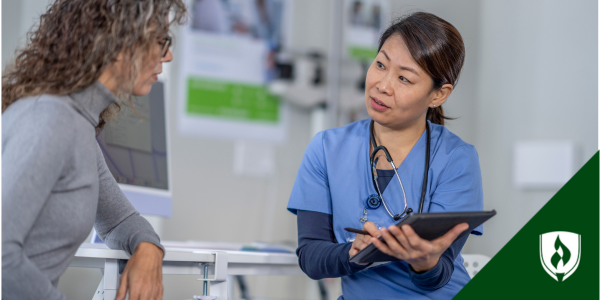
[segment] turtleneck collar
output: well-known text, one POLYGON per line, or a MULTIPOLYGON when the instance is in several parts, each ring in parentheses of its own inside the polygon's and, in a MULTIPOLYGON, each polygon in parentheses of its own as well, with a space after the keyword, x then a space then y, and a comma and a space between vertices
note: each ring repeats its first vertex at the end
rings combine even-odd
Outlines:
POLYGON ((103 84, 97 81, 88 87, 77 92, 75 92, 69 95, 73 101, 77 110, 95 127, 99 124, 99 115, 111 104, 117 102, 117 98, 103 84))

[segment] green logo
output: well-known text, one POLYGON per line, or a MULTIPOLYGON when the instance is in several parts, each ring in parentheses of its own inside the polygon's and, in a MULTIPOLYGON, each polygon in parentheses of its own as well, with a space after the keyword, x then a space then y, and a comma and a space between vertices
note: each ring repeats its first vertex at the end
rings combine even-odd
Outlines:
POLYGON ((540 235, 540 257, 543 268, 552 278, 559 282, 566 280, 569 276, 573 274, 579 265, 581 253, 581 237, 579 234, 562 231, 557 231, 555 232, 551 232, 540 235))

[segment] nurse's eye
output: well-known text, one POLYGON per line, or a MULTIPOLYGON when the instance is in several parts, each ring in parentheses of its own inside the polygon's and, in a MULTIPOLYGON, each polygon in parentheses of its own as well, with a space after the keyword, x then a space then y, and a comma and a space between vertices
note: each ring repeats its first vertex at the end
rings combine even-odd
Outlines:
POLYGON ((399 79, 404 82, 409 82, 410 84, 410 81, 404 77, 402 76, 400 76, 399 79))

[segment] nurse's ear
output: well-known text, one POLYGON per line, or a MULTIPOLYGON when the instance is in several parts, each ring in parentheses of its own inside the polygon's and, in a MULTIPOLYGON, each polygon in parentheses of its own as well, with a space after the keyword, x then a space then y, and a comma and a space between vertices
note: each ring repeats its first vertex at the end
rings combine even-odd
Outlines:
POLYGON ((449 84, 444 84, 440 89, 432 91, 433 96, 428 106, 432 108, 441 106, 446 100, 449 97, 453 90, 453 85, 449 84))

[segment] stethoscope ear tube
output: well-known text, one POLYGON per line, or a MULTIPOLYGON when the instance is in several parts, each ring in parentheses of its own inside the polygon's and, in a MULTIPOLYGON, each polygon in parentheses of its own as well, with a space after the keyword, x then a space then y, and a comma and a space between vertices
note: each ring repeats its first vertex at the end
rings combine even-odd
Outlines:
POLYGON ((419 208, 418 213, 422 213, 426 194, 428 179, 428 173, 430 161, 430 131, 429 124, 426 120, 426 136, 427 140, 426 147, 426 154, 425 165, 423 182, 422 191, 419 208))

